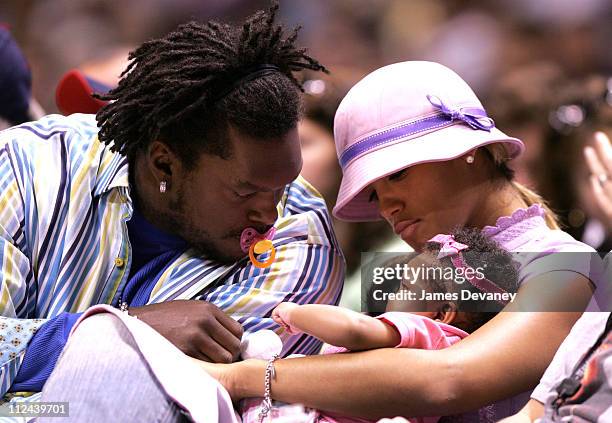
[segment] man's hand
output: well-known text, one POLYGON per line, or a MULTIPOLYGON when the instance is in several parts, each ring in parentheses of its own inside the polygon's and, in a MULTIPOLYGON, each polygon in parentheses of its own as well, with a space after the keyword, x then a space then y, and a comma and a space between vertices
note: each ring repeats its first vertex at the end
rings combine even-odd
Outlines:
POLYGON ((138 307, 130 308, 129 313, 148 324, 171 342, 184 353, 197 359, 219 363, 230 363, 238 358, 240 351, 240 345, 243 329, 240 324, 228 316, 216 306, 208 302, 197 300, 177 300, 138 307))

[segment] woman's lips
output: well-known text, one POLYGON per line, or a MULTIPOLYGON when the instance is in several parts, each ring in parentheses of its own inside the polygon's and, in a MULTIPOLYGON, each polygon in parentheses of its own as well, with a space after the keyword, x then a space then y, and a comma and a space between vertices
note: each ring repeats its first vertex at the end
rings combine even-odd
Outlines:
POLYGON ((401 221, 394 225, 394 229, 395 233, 399 235, 405 241, 413 235, 416 229, 417 225, 420 221, 419 219, 413 219, 401 221))

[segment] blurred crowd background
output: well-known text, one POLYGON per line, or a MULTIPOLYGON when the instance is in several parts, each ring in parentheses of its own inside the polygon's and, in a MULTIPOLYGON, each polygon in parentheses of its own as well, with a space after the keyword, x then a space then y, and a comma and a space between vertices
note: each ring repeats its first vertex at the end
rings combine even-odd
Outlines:
MULTIPOLYGON (((302 25, 301 43, 332 72, 329 76, 305 75, 305 118, 300 126, 303 144, 304 176, 320 190, 331 209, 339 185, 340 170, 336 162, 332 131, 334 111, 347 90, 367 73, 383 65, 406 60, 433 60, 449 66, 464 78, 474 89, 501 130, 526 141, 528 154, 514 164, 518 180, 541 193, 558 214, 565 230, 601 251, 612 250, 611 223, 602 217, 591 197, 587 171, 581 149, 591 141, 594 130, 602 130, 612 135, 612 0, 281 0, 281 20, 290 25, 302 25)), ((105 84, 114 85, 131 49, 149 38, 161 36, 184 21, 214 19, 238 22, 258 9, 268 8, 269 2, 261 0, 4 0, 0 4, 0 21, 8 27, 25 54, 32 74, 32 95, 47 113, 56 113, 55 88, 63 74, 74 67, 105 84)), ((383 223, 352 225, 334 222, 347 259, 349 275, 359 269, 361 251, 396 251, 404 247, 392 242, 391 230, 383 223)))

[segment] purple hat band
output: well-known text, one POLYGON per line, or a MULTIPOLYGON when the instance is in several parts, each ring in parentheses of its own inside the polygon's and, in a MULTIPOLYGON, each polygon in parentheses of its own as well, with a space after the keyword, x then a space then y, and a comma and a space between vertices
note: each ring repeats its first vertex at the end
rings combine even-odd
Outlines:
POLYGON ((427 98, 431 104, 441 112, 435 115, 423 118, 375 133, 353 144, 342 153, 339 160, 341 166, 344 170, 350 162, 370 151, 420 133, 442 128, 460 122, 466 123, 475 130, 491 131, 495 126, 493 119, 487 116, 486 111, 481 108, 470 107, 456 108, 450 107, 443 103, 441 99, 436 96, 431 95, 427 95, 427 98))

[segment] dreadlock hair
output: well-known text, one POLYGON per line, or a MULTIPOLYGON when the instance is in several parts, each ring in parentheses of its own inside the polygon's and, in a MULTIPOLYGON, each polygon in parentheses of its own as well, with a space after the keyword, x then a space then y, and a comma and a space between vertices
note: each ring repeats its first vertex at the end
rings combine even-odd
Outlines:
POLYGON ((320 63, 306 54, 306 49, 295 46, 299 27, 294 28, 288 36, 282 25, 274 24, 279 4, 275 0, 267 12, 259 11, 246 20, 242 27, 211 21, 204 24, 193 22, 182 25, 164 37, 146 42, 129 55, 130 63, 121 75, 118 86, 105 95, 96 97, 110 102, 97 113, 100 140, 132 161, 138 151, 144 151, 152 141, 158 139, 166 143, 179 157, 188 169, 194 168, 199 153, 204 152, 226 158, 231 154, 226 139, 226 132, 229 125, 256 138, 268 138, 281 136, 296 126, 301 110, 300 92, 303 88, 291 72, 305 69, 328 72, 320 63), (263 74, 257 78, 247 78, 258 68, 271 65, 274 70, 263 74))

